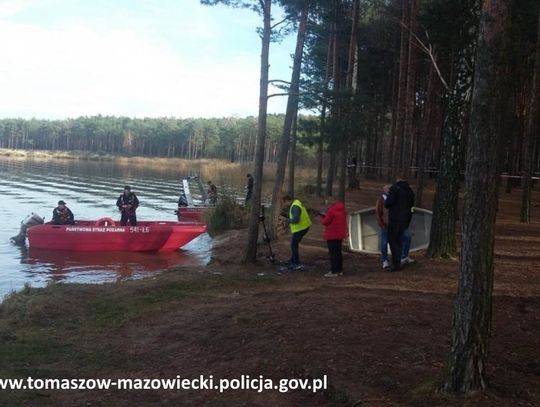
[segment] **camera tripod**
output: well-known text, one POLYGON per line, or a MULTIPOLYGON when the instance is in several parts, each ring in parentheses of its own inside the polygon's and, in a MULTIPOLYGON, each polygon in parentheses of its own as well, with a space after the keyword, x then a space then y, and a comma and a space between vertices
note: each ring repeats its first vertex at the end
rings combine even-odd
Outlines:
POLYGON ((263 239, 267 247, 268 251, 267 257, 271 263, 275 263, 276 259, 272 250, 271 244, 271 240, 267 232, 266 226, 265 223, 265 208, 263 204, 261 207, 261 215, 259 215, 259 220, 262 224, 263 232, 263 239))

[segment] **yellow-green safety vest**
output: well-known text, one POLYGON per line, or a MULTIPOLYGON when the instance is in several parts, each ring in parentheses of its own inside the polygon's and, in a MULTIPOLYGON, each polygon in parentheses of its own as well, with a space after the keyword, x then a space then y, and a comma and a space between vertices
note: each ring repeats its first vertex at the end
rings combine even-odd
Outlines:
POLYGON ((291 233, 295 233, 306 229, 310 227, 312 223, 308 213, 306 209, 300 201, 296 199, 292 203, 289 210, 289 218, 292 218, 292 206, 298 206, 301 211, 300 215, 299 222, 294 224, 290 224, 290 229, 291 233))

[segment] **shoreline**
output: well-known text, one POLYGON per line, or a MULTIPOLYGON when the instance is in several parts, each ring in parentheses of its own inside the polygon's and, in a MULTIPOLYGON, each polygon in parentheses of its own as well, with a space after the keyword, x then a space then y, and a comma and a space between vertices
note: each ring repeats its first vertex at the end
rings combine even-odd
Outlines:
MULTIPOLYGON (((252 172, 254 164, 250 161, 235 161, 207 158, 191 159, 175 157, 161 157, 131 156, 106 153, 95 153, 84 151, 62 151, 5 149, 0 149, 0 158, 16 159, 81 161, 118 163, 120 165, 133 165, 167 170, 172 167, 176 168, 188 174, 194 171, 201 176, 207 176, 213 179, 218 179, 222 171, 237 171, 243 174, 252 172)), ((312 168, 298 165, 295 172, 295 179, 302 184, 313 182, 312 168)), ((271 183, 275 180, 276 163, 272 162, 264 162, 264 184, 271 183)))

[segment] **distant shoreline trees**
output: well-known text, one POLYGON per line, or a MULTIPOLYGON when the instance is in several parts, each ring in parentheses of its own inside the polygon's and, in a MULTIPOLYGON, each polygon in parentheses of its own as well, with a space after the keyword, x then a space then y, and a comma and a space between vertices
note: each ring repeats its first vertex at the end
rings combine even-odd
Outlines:
MULTIPOLYGON (((257 129, 257 118, 252 116, 244 118, 203 118, 189 119, 167 118, 134 118, 107 116, 92 116, 72 119, 58 120, 26 119, 0 119, 0 148, 32 150, 77 151, 126 155, 172 157, 191 159, 209 158, 236 161, 252 161, 254 157, 255 142, 257 129)), ((264 156, 266 162, 273 162, 277 161, 278 144, 283 128, 283 115, 268 115, 268 139, 264 156)), ((306 116, 305 120, 318 120, 313 117, 306 116)))

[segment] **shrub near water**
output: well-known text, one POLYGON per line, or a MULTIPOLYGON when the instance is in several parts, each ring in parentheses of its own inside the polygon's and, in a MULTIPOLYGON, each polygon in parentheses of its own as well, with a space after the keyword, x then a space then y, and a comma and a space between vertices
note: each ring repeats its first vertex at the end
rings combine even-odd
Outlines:
POLYGON ((247 227, 248 213, 247 208, 239 204, 238 203, 235 198, 227 195, 220 195, 218 202, 215 208, 207 210, 204 216, 207 225, 208 233, 211 235, 215 235, 226 230, 235 229, 241 229, 247 227))

